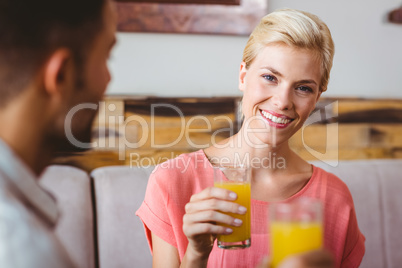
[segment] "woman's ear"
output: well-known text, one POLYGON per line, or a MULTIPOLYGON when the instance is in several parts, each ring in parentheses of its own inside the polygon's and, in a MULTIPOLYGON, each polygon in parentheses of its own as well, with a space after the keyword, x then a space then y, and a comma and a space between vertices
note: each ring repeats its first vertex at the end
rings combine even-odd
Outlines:
POLYGON ((69 49, 61 48, 53 52, 45 64, 44 69, 43 78, 44 88, 48 95, 57 95, 62 94, 66 87, 70 86, 73 81, 74 77, 73 75, 74 71, 73 59, 72 54, 69 49))
POLYGON ((244 91, 245 89, 245 78, 247 71, 246 67, 246 63, 244 62, 242 62, 240 66, 239 77, 239 87, 240 91, 244 91))
POLYGON ((318 101, 322 93, 321 89, 318 93, 318 95, 316 99, 316 103, 318 101))

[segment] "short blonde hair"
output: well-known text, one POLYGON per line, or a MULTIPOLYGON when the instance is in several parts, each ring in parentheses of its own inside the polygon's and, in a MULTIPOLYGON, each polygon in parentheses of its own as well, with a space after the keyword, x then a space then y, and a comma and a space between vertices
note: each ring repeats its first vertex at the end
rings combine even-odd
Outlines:
POLYGON ((332 67, 334 54, 335 50, 334 45, 330 31, 325 23, 316 16, 307 12, 290 9, 280 9, 263 17, 250 36, 243 53, 243 60, 248 68, 260 51, 268 45, 276 43, 282 43, 292 47, 307 49, 317 52, 318 56, 322 63, 322 77, 320 85, 320 92, 326 91, 330 76, 330 71, 332 67))

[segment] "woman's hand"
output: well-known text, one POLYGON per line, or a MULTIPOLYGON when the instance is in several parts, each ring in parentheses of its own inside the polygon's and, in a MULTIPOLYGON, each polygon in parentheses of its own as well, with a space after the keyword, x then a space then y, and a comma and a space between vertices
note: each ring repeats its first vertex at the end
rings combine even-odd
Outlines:
POLYGON ((334 268, 334 259, 331 253, 325 250, 314 250, 316 251, 311 251, 303 254, 291 256, 283 261, 278 268, 334 268))
POLYGON ((237 199, 236 193, 235 193, 225 189, 215 187, 211 187, 205 189, 199 193, 193 195, 185 207, 186 213, 183 218, 183 230, 189 241, 189 243, 186 254, 191 254, 192 258, 207 259, 212 249, 217 234, 228 234, 232 233, 231 226, 240 226, 243 222, 240 220, 225 214, 229 212, 239 214, 245 214, 247 209, 239 204, 232 202, 237 199), (226 224, 228 227, 217 225, 219 224, 226 224))
MULTIPOLYGON (((317 250, 309 252, 303 254, 290 256, 280 263, 279 268, 333 268, 335 267, 334 263, 334 259, 331 253, 325 250, 317 250)), ((270 267, 269 260, 268 258, 264 258, 264 259, 256 268, 265 268, 270 267)))

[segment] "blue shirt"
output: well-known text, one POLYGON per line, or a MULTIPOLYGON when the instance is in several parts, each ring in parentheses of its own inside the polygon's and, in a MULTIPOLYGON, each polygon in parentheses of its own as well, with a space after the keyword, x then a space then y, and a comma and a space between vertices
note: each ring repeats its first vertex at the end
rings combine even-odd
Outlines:
POLYGON ((49 193, 42 189, 38 183, 38 179, 34 174, 11 149, 9 146, 0 139, 0 267, 15 268, 33 268, 74 267, 70 259, 61 245, 53 233, 53 227, 57 224, 58 211, 56 202, 49 193))

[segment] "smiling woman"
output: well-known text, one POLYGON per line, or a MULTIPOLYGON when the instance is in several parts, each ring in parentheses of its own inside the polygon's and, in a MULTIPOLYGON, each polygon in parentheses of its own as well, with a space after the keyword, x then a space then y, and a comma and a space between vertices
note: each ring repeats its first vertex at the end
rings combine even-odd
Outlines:
POLYGON ((255 267, 263 257, 271 252, 268 243, 269 234, 266 211, 272 203, 287 202, 306 197, 320 200, 325 208, 324 219, 325 223, 324 234, 325 247, 334 255, 336 267, 358 267, 364 254, 364 238, 358 227, 352 198, 346 185, 336 176, 306 162, 289 147, 289 140, 303 125, 314 108, 320 96, 327 89, 334 51, 334 45, 328 28, 317 16, 301 11, 287 9, 276 11, 264 17, 251 35, 245 48, 238 78, 239 88, 243 93, 242 109, 244 116, 243 124, 237 133, 205 149, 183 155, 159 165, 150 177, 144 202, 137 212, 144 224, 148 240, 153 252, 153 267, 255 267), (213 187, 214 175, 212 166, 225 164, 246 165, 251 168, 251 247, 234 251, 220 249, 215 242, 217 236, 230 234, 243 223, 239 218, 244 212, 244 208, 234 202, 238 197, 231 191, 213 187))
POLYGON ((321 94, 321 91, 319 87, 322 75, 321 65, 315 56, 315 52, 306 49, 290 47, 286 45, 275 43, 267 46, 258 53, 251 63, 242 63, 240 69, 240 79, 239 84, 240 90, 244 92, 243 99, 243 107, 242 107, 246 122, 249 121, 249 127, 256 129, 266 129, 266 132, 254 133, 255 143, 272 143, 275 139, 275 146, 285 142, 299 130, 313 110, 317 101, 321 94), (268 133, 275 129, 275 136, 268 133), (253 120, 262 116, 263 120, 253 120))

